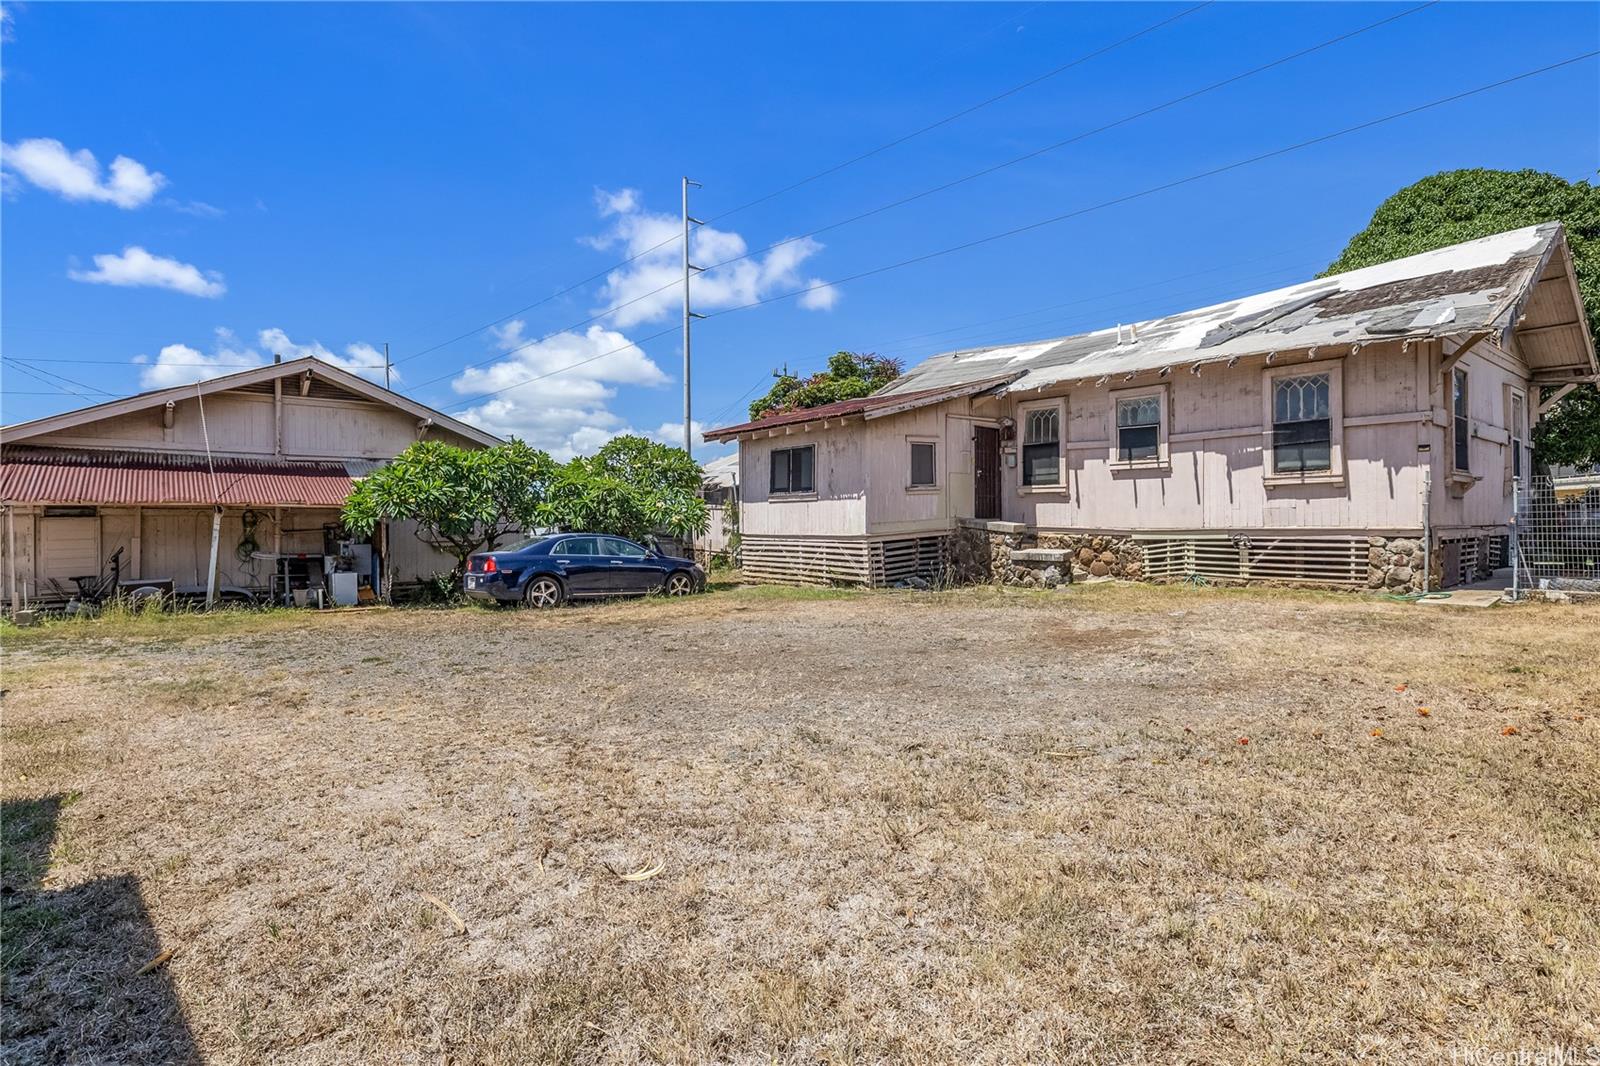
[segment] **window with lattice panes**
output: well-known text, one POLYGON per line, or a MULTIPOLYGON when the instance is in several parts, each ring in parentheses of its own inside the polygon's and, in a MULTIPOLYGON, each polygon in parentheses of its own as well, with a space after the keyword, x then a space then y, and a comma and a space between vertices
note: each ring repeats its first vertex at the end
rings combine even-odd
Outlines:
POLYGON ((1059 406, 1034 408, 1025 412, 1023 418, 1023 441, 1022 445, 1023 479, 1024 485, 1054 485, 1060 482, 1060 442, 1061 424, 1059 406))
POLYGON ((1332 463, 1331 386, 1329 373, 1277 377, 1273 381, 1273 468, 1276 473, 1292 473, 1330 471, 1332 463))
POLYGON ((1126 462, 1158 459, 1160 452, 1160 431, 1161 405, 1159 396, 1151 395, 1135 398, 1119 399, 1116 405, 1117 441, 1117 461, 1126 462))

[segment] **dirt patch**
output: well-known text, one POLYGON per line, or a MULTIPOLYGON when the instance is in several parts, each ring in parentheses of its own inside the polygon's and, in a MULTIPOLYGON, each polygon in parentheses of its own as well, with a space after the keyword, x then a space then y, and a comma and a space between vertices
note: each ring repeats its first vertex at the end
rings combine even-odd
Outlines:
POLYGON ((119 633, 113 625, 7 642, 3 800, 20 812, 6 894, 5 1055, 8 1061, 414 1062, 719 1061, 1276 1061, 1443 1058, 1450 1050, 1600 1043, 1600 733, 1593 666, 1600 612, 1549 606, 1463 613, 1316 595, 1103 586, 1061 593, 789 594, 766 589, 553 612, 403 611, 119 633), (134 973, 164 948, 177 953, 151 975, 134 973))

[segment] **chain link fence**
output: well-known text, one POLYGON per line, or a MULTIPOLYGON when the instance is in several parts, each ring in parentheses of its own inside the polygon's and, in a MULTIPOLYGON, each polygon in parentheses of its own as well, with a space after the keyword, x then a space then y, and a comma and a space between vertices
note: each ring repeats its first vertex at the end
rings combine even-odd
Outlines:
POLYGON ((1521 479, 1514 483, 1514 506, 1509 540, 1510 562, 1513 574, 1512 599, 1555 593, 1583 596, 1600 595, 1600 487, 1574 483, 1569 479, 1544 476, 1521 479))

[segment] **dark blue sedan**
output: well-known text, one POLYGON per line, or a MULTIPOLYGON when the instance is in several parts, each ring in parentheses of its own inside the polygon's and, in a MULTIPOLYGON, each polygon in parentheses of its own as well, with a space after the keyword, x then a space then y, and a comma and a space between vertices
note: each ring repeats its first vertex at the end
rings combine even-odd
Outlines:
POLYGON ((622 537, 584 533, 563 533, 535 537, 504 549, 471 556, 464 581, 465 593, 473 599, 503 603, 523 603, 536 608, 553 608, 570 599, 639 595, 660 591, 678 597, 704 590, 706 573, 692 560, 661 555, 622 537))

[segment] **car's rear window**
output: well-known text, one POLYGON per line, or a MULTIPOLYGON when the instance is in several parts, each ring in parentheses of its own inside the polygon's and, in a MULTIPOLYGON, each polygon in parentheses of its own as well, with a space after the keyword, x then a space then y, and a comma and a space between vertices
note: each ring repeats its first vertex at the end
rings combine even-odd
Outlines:
POLYGON ((523 539, 518 541, 495 549, 496 551, 509 552, 521 551, 538 544, 548 539, 548 535, 542 535, 523 539))

